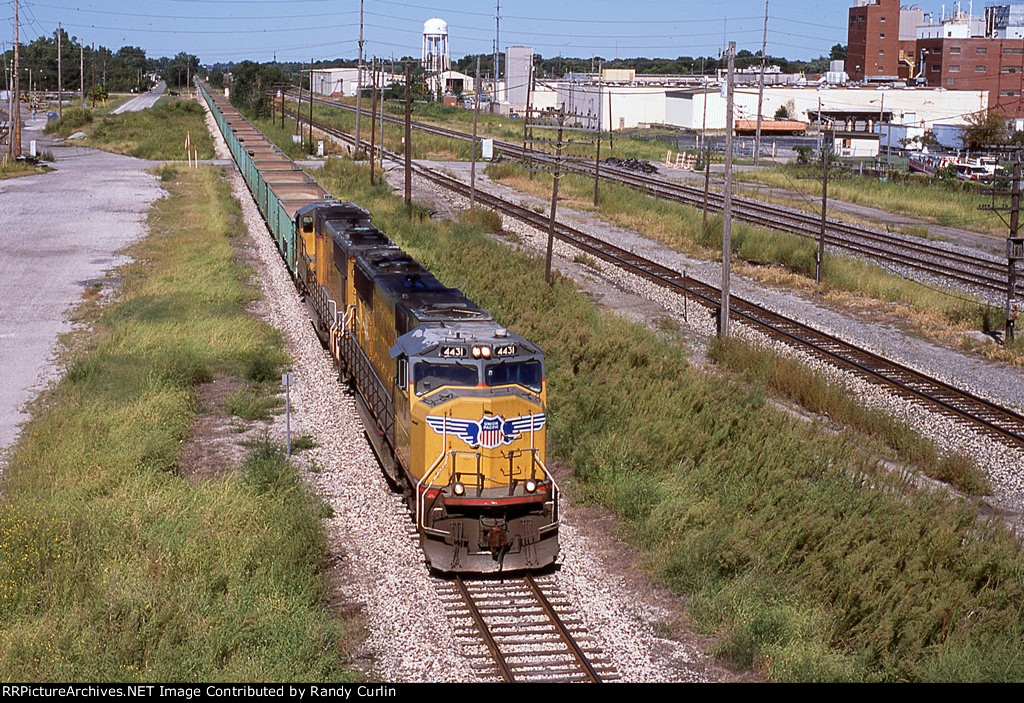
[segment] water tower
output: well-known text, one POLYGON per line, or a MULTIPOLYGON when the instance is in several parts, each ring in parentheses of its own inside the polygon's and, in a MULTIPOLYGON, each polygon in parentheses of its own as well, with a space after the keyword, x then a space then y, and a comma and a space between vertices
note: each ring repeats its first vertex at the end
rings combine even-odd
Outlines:
POLYGON ((424 22, 422 52, 422 65, 428 76, 428 80, 432 91, 440 97, 444 87, 442 73, 449 70, 451 65, 447 22, 438 18, 432 18, 424 22))

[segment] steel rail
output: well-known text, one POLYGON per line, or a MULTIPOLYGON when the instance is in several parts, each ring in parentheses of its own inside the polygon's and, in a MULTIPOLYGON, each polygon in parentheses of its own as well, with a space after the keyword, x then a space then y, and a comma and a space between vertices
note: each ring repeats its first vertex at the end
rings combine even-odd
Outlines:
POLYGON ((539 586, 530 574, 525 574, 524 579, 528 587, 542 607, 547 616, 555 626, 559 637, 567 647, 579 665, 584 671, 591 682, 600 684, 601 678, 565 624, 539 586))
MULTIPOLYGON (((886 385, 905 397, 921 401, 972 426, 977 430, 1017 448, 1024 447, 1024 416, 932 377, 734 295, 731 313, 757 330, 768 334, 794 348, 811 353, 872 382, 886 385)), ((644 277, 677 294, 695 297, 697 301, 712 309, 720 306, 720 290, 712 286, 559 222, 555 226, 554 237, 594 255, 624 270, 644 277)), ((526 208, 478 190, 477 201, 541 231, 548 231, 548 219, 526 208)), ((464 197, 468 197, 469 185, 416 163, 413 170, 419 175, 464 197)), ((338 138, 351 141, 351 137, 340 130, 319 123, 315 128, 338 138)), ((385 151, 387 158, 400 159, 399 155, 385 151)))
POLYGON ((474 622, 494 660, 504 681, 510 683, 516 680, 511 668, 497 644, 491 631, 484 620, 472 596, 461 577, 457 576, 455 580, 458 589, 469 611, 474 622))
MULTIPOLYGON (((971 254, 944 249, 926 241, 912 241, 881 231, 829 219, 825 242, 830 246, 899 266, 903 266, 962 284, 1004 294, 1007 286, 1007 266, 1001 262, 971 254), (964 266, 976 271, 965 271, 964 266)), ((820 217, 802 211, 748 198, 734 197, 734 216, 748 223, 786 231, 805 238, 817 238, 820 234, 820 217)), ((690 205, 703 205, 704 189, 606 166, 601 172, 601 179, 622 184, 658 198, 690 205)), ((549 161, 554 157, 546 152, 523 150, 522 146, 494 139, 496 150, 514 159, 529 158, 534 161, 549 161)), ((441 136, 469 141, 472 136, 462 132, 423 123, 413 122, 415 129, 441 136)), ((589 160, 568 160, 563 163, 568 169, 587 176, 593 176, 594 166, 589 160)), ((314 98, 315 103, 354 112, 354 107, 326 100, 314 98)), ((721 209, 722 195, 713 191, 707 194, 710 207, 721 209)), ((400 118, 385 116, 386 122, 403 123, 400 118)))

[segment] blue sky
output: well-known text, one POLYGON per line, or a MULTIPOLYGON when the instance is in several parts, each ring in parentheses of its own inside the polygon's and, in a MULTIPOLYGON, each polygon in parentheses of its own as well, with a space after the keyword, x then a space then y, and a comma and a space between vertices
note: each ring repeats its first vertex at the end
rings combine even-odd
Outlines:
MULTIPOLYGON (((127 44, 143 47, 150 56, 172 55, 183 50, 197 54, 204 63, 249 59, 267 61, 272 59, 301 60, 356 56, 359 0, 101 0, 22 0, 22 42, 54 31, 59 20, 71 34, 115 49, 127 44)), ((504 0, 501 4, 501 45, 531 45, 543 56, 669 57, 716 54, 727 38, 736 41, 740 48, 759 49, 765 0, 735 0, 719 3, 685 0, 561 0, 504 0)), ((365 0, 366 53, 386 56, 419 55, 423 20, 436 16, 447 20, 453 57, 493 50, 495 0, 365 0)), ((770 0, 768 53, 805 60, 826 53, 834 43, 846 43, 847 0, 770 0)), ((0 0, 0 41, 12 41, 13 0, 0 0)))

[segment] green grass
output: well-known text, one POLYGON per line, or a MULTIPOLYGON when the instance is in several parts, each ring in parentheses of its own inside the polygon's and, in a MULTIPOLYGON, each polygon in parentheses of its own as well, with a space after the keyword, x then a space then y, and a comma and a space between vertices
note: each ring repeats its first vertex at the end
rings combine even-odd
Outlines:
POLYGON ((41 166, 35 166, 24 162, 12 160, 5 158, 0 161, 0 180, 2 180, 45 173, 48 169, 41 166))
POLYGON ((138 158, 158 160, 186 160, 184 143, 187 133, 190 137, 192 147, 198 150, 199 159, 214 158, 213 141, 205 123, 205 112, 197 102, 174 100, 158 104, 149 109, 105 117, 87 132, 85 144, 138 158))
POLYGON ((800 362, 763 349, 758 349, 736 339, 714 342, 709 356, 717 363, 740 375, 747 382, 765 386, 810 412, 823 415, 840 426, 850 429, 865 438, 877 443, 895 458, 912 465, 925 475, 947 483, 969 495, 985 495, 991 490, 987 478, 973 460, 961 454, 940 455, 935 446, 904 422, 895 421, 889 413, 864 407, 842 386, 829 381, 800 362))
MULTIPOLYGON (((826 294, 851 294, 908 307, 908 317, 921 329, 931 333, 941 328, 982 329, 991 324, 996 310, 963 293, 948 294, 943 290, 925 286, 889 273, 880 267, 858 259, 828 254, 824 263, 822 285, 818 290, 826 294)), ((602 184, 597 212, 605 219, 619 226, 631 229, 684 253, 700 258, 719 258, 721 254, 722 216, 709 211, 707 230, 702 229, 702 214, 697 208, 651 197, 622 185, 602 184)), ((816 244, 813 240, 765 228, 733 221, 732 250, 741 260, 758 264, 774 264, 797 276, 790 279, 776 275, 767 278, 770 282, 807 285, 814 277, 816 244)), ((531 181, 522 166, 505 162, 488 166, 487 173, 494 180, 538 196, 550 195, 552 176, 538 173, 531 181)), ((574 175, 563 176, 560 185, 560 197, 565 196, 567 206, 593 211, 593 180, 574 175)))
POLYGON ((65 138, 78 131, 85 131, 86 137, 79 144, 139 158, 157 160, 187 160, 185 149, 186 133, 190 136, 192 147, 198 150, 199 159, 208 159, 214 156, 213 141, 206 126, 204 110, 197 103, 183 100, 166 100, 149 109, 117 115, 101 115, 79 108, 65 109, 63 121, 51 123, 45 130, 49 133, 58 133, 65 138))
POLYGON ((643 552, 646 565, 676 592, 690 596, 690 614, 698 626, 719 635, 721 655, 742 665, 754 665, 776 680, 1019 680, 1024 677, 1024 564, 1019 541, 997 520, 983 521, 974 506, 933 493, 916 491, 912 483, 879 467, 876 458, 850 441, 784 415, 766 404, 763 383, 704 375, 689 367, 686 350, 669 337, 605 313, 561 276, 550 289, 543 284, 543 260, 508 250, 472 225, 433 222, 417 208, 411 216, 385 186, 370 187, 360 166, 333 160, 319 176, 326 187, 370 209, 378 225, 444 281, 461 289, 510 327, 543 346, 548 358, 550 449, 575 472, 568 489, 579 498, 614 509, 623 521, 623 533, 643 552))
MULTIPOLYGON (((979 211, 979 206, 992 204, 991 198, 981 194, 977 186, 956 181, 948 182, 920 177, 910 177, 898 180, 882 181, 872 178, 852 176, 829 180, 829 198, 914 217, 935 224, 1002 236, 1006 237, 1007 227, 995 213, 979 211)), ((821 193, 820 169, 792 164, 788 164, 769 169, 741 172, 736 175, 738 181, 757 183, 800 192, 816 203, 820 203, 821 193)))
POLYGON ((341 664, 348 627, 328 614, 320 566, 325 553, 322 504, 308 495, 276 446, 255 446, 241 468, 241 479, 224 476, 194 482, 179 474, 177 458, 198 410, 197 385, 219 374, 242 379, 274 366, 283 356, 279 335, 244 311, 253 294, 234 258, 233 238, 244 230, 238 206, 218 172, 206 169, 163 179, 171 195, 155 204, 149 219, 151 235, 130 248, 134 262, 119 270, 124 285, 115 304, 78 313, 95 322, 95 331, 78 340, 64 379, 44 397, 14 450, 0 489, 0 674, 3 681, 225 681, 344 680, 351 677, 341 664))
POLYGON ((283 407, 284 401, 277 393, 277 389, 267 384, 256 384, 239 389, 225 398, 225 406, 228 412, 233 415, 249 421, 262 420, 268 420, 283 407))

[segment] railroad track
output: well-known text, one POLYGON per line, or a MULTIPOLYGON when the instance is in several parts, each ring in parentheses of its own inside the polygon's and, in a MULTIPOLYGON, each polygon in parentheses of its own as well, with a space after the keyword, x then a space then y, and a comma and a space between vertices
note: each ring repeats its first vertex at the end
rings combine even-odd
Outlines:
POLYGON ((456 629, 456 637, 464 647, 472 667, 483 677, 499 678, 506 682, 599 682, 621 678, 594 643, 578 614, 550 576, 536 578, 528 574, 501 580, 465 580, 458 578, 436 581, 435 586, 456 629))
MULTIPOLYGON (((826 229, 826 245, 873 260, 887 267, 902 267, 958 285, 971 287, 990 294, 1006 294, 1008 275, 1007 263, 982 256, 947 249, 925 239, 895 236, 891 233, 828 218, 826 229)), ((820 215, 748 198, 733 196, 733 216, 740 221, 783 231, 814 240, 820 236, 820 215)), ((601 179, 630 187, 654 197, 701 208, 705 198, 704 189, 603 164, 600 171, 601 179)), ((543 152, 526 150, 520 145, 494 139, 495 150, 509 158, 551 163, 555 157, 543 152)), ((472 136, 460 131, 414 122, 412 127, 424 132, 455 139, 471 140, 472 136)), ((562 161, 566 170, 593 178, 596 166, 590 160, 569 159, 562 161)), ((723 210, 724 196, 712 190, 707 194, 708 208, 716 212, 723 210)), ((317 103, 354 112, 355 107, 315 98, 317 103)), ((385 121, 403 125, 402 119, 385 115, 385 121)))
MULTIPOLYGON (((885 386, 892 392, 970 427, 979 433, 1018 449, 1024 448, 1024 417, 1016 412, 800 322, 793 320, 733 294, 731 298, 730 318, 790 347, 855 375, 871 383, 885 386)), ((553 230, 556 238, 623 270, 646 279, 675 294, 691 299, 713 311, 720 309, 721 293, 716 287, 562 223, 558 222, 553 230)), ((480 204, 544 232, 549 228, 548 218, 529 209, 477 189, 475 197, 480 204)), ((468 198, 469 185, 439 172, 414 163, 412 168, 416 174, 445 189, 468 198)), ((315 129, 352 144, 353 136, 314 121, 315 129)), ((397 161, 404 159, 401 155, 385 151, 385 157, 397 161)))

